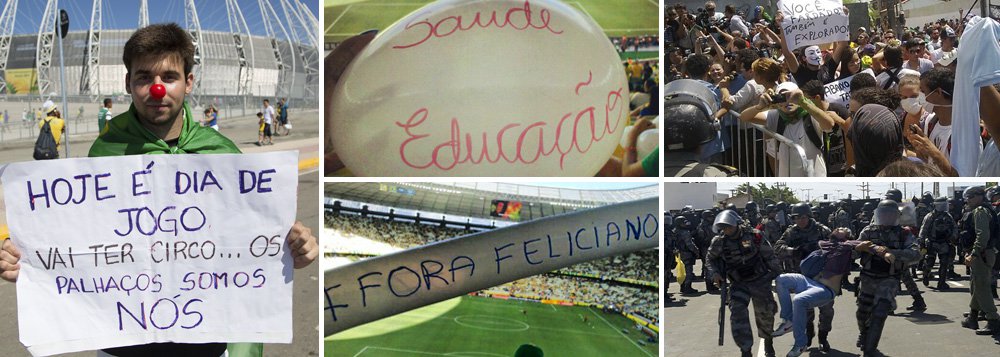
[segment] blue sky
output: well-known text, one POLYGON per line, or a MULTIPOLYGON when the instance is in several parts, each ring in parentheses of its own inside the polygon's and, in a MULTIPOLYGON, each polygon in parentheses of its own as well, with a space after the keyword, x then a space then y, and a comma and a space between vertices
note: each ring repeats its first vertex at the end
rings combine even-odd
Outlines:
MULTIPOLYGON (((139 0, 103 0, 103 29, 134 29, 138 23, 139 0)), ((194 0, 203 30, 228 31, 228 19, 226 13, 225 0, 194 0)), ((37 33, 41 18, 46 4, 45 0, 20 0, 18 6, 14 34, 37 33)), ((175 22, 184 26, 184 0, 147 0, 150 23, 175 22)), ((61 0, 59 6, 70 14, 70 31, 86 31, 89 27, 92 1, 84 0, 61 0)), ((265 35, 260 8, 256 0, 239 0, 238 3, 250 30, 254 35, 265 35)), ((299 0, 308 7, 318 20, 318 2, 314 0, 299 0)), ((283 23, 284 15, 281 9, 281 0, 267 0, 271 5, 283 23)), ((279 37, 283 37, 278 26, 273 26, 279 37)), ((294 0, 287 1, 292 4, 294 0)))
POLYGON ((657 184, 655 183, 612 182, 539 182, 535 183, 524 183, 524 184, 540 186, 563 188, 595 190, 604 189, 625 189, 655 185, 657 184))
MULTIPOLYGON (((859 198, 863 196, 859 186, 862 182, 853 181, 840 183, 820 182, 788 182, 787 186, 794 192, 799 199, 809 198, 822 200, 823 194, 827 194, 828 200, 835 200, 841 198, 846 198, 849 193, 855 198, 859 198), (802 189, 812 189, 806 192, 802 189)), ((870 197, 881 197, 893 184, 898 189, 904 192, 905 197, 920 196, 923 191, 932 191, 933 184, 929 182, 924 182, 922 187, 920 182, 869 182, 871 191, 870 197)), ((953 186, 963 187, 973 185, 984 185, 983 181, 943 181, 939 186, 942 195, 946 194, 944 191, 953 186)), ((729 194, 730 190, 742 183, 721 182, 717 184, 718 192, 729 194)), ((758 182, 751 182, 755 186, 758 182)), ((773 181, 767 184, 772 185, 773 181)))

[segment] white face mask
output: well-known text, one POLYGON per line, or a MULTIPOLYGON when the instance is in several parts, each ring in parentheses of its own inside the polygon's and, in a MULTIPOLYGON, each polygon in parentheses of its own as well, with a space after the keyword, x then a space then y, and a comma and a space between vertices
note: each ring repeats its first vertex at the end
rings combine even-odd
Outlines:
MULTIPOLYGON (((924 110, 929 112, 933 112, 934 108, 937 107, 952 107, 952 105, 948 104, 937 104, 931 103, 924 98, 922 105, 924 110)), ((920 96, 923 96, 922 92, 920 96)))
MULTIPOLYGON (((927 100, 926 96, 923 103, 924 109, 925 110, 929 112, 933 112, 934 111, 934 107, 941 107, 950 108, 952 104, 935 104, 927 101, 927 100)), ((935 93, 933 92, 941 89, 936 89, 933 91, 931 91, 931 95, 935 93)), ((920 93, 921 96, 923 96, 923 93, 920 93)))
POLYGON ((914 115, 919 114, 921 109, 926 103, 926 99, 924 93, 919 93, 917 97, 912 98, 908 98, 902 99, 900 105, 906 112, 914 115))

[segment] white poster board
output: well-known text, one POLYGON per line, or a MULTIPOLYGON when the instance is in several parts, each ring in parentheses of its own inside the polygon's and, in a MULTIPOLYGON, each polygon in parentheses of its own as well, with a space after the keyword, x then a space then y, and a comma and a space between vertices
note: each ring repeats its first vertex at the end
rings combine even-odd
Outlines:
POLYGON ((845 106, 848 106, 850 99, 850 83, 854 76, 851 76, 846 78, 829 83, 824 86, 824 97, 826 102, 841 104, 845 106))
POLYGON ((16 286, 20 342, 35 356, 158 342, 252 342, 291 343, 292 335, 292 258, 283 240, 294 221, 297 189, 297 152, 256 154, 196 155, 159 155, 69 159, 9 164, 1 175, 11 236, 21 254, 21 268, 16 286))
POLYGON ((325 335, 331 335, 349 328, 441 301, 530 276, 541 274, 576 264, 659 246, 660 220, 659 197, 652 197, 554 216, 438 242, 395 253, 367 259, 325 271, 323 296, 325 335))
POLYGON ((842 0, 778 0, 778 10, 783 12, 784 17, 780 25, 784 34, 789 50, 805 46, 822 44, 848 40, 850 35, 848 15, 844 12, 842 0))

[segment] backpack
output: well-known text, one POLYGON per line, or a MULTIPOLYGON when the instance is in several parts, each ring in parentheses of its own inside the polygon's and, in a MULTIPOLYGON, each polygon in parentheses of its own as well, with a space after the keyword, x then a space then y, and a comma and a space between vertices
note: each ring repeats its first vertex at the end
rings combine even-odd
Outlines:
POLYGON ((951 237, 947 236, 952 232, 951 227, 954 223, 954 220, 945 212, 937 212, 931 213, 933 216, 931 223, 932 233, 931 239, 935 241, 947 241, 951 237))
POLYGON ((57 144, 52 133, 50 125, 50 120, 45 120, 41 128, 35 144, 33 156, 35 160, 43 160, 56 159, 58 156, 57 144))
MULTIPOLYGON (((975 235, 974 222, 972 222, 972 215, 975 207, 963 217, 962 230, 960 233, 959 242, 962 249, 966 251, 970 250, 974 244, 976 237, 975 235)), ((1000 222, 998 222, 998 216, 995 214, 990 206, 984 203, 975 208, 981 207, 985 209, 990 216, 990 240, 985 244, 985 248, 989 248, 1000 249, 1000 222)))
MULTIPOLYGON (((803 121, 804 129, 809 140, 813 145, 821 151, 825 161, 828 151, 825 145, 823 145, 823 141, 817 134, 810 115, 806 115, 799 119, 803 121)), ((787 123, 785 120, 779 118, 776 132, 784 137, 787 123)))
POLYGON ((827 260, 827 251, 820 248, 815 250, 805 257, 800 263, 800 268, 801 274, 811 279, 819 275, 825 267, 827 260))

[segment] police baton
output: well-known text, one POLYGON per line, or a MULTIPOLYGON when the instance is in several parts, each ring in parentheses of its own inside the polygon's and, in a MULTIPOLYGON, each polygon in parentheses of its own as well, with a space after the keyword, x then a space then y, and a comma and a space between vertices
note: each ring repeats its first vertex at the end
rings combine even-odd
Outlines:
POLYGON ((722 279, 721 278, 720 294, 721 302, 718 315, 719 332, 718 337, 718 345, 723 347, 724 343, 725 317, 725 311, 728 295, 728 287, 725 263, 724 259, 720 259, 720 271, 722 279))

